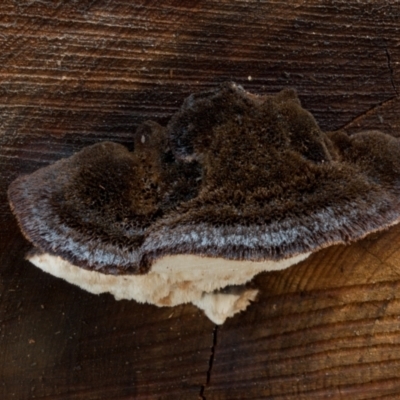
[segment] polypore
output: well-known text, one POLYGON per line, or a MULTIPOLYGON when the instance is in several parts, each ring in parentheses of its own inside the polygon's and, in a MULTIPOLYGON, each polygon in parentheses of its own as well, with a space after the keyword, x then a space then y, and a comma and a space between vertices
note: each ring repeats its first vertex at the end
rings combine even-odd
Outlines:
POLYGON ((161 306, 171 306, 190 302, 203 309, 208 317, 217 324, 247 307, 258 293, 244 285, 262 271, 280 270, 302 261, 313 252, 334 244, 351 242, 399 222, 400 146, 397 139, 375 130, 348 135, 344 132, 323 133, 311 114, 302 108, 294 90, 285 90, 273 96, 256 96, 233 84, 225 84, 218 89, 189 96, 165 128, 150 120, 139 127, 133 137, 134 151, 130 152, 120 144, 104 142, 87 147, 76 154, 14 181, 9 188, 10 203, 23 233, 37 250, 27 258, 39 268, 94 293, 110 292, 118 299, 132 299, 161 306))

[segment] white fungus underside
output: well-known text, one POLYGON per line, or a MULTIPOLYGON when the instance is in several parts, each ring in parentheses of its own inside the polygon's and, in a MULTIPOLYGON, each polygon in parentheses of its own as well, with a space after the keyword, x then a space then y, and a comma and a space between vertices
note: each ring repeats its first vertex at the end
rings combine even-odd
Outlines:
POLYGON ((44 271, 78 286, 87 291, 96 294, 108 292, 114 295, 117 300, 125 299, 162 306, 173 306, 185 303, 191 303, 203 310, 210 320, 217 324, 222 324, 226 319, 241 311, 245 310, 251 301, 255 299, 258 291, 242 287, 241 290, 218 291, 227 286, 242 285, 249 281, 260 272, 281 270, 289 267, 307 258, 311 252, 278 261, 267 260, 261 262, 229 260, 219 258, 203 257, 192 255, 180 255, 166 256, 158 260, 153 264, 149 273, 142 275, 108 275, 93 271, 89 271, 73 265, 62 258, 45 253, 28 257, 29 261, 44 271))

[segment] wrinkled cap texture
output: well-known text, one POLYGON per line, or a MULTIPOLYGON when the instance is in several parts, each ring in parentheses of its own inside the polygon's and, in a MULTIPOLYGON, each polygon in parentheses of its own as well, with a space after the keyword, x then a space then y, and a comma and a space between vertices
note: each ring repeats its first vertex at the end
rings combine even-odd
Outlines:
POLYGON ((41 251, 60 256, 77 266, 110 274, 128 274, 147 273, 154 261, 166 255, 189 254, 238 260, 280 260, 338 243, 348 243, 398 222, 400 211, 400 144, 398 139, 377 131, 367 131, 349 135, 342 131, 327 134, 321 131, 312 115, 302 108, 294 90, 284 90, 276 95, 257 97, 231 82, 215 90, 190 95, 165 128, 150 120, 139 127, 133 137, 134 151, 130 152, 120 144, 104 142, 87 147, 76 154, 14 181, 8 190, 11 206, 26 237, 41 251))

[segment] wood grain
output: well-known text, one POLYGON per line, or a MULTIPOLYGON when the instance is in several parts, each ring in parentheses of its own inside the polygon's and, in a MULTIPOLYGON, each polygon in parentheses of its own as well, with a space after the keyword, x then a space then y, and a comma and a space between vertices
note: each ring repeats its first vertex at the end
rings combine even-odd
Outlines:
POLYGON ((207 399, 230 398, 252 399, 261 397, 275 399, 343 398, 360 399, 379 398, 384 394, 399 394, 400 352, 399 318, 400 312, 400 254, 392 245, 400 239, 400 228, 394 228, 389 231, 364 240, 351 246, 335 246, 319 252, 301 264, 279 273, 261 274, 256 279, 256 286, 263 288, 259 302, 239 318, 230 320, 218 330, 217 345, 215 349, 211 383, 207 399))
POLYGON ((312 112, 323 130, 379 129, 399 137, 400 4, 396 1, 306 1, 209 0, 201 1, 51 0, 1 1, 0 25, 0 399, 256 399, 400 399, 400 344, 399 319, 400 253, 398 248, 400 229, 395 227, 347 247, 337 246, 321 251, 300 265, 285 271, 259 275, 253 284, 262 290, 258 302, 217 329, 191 305, 163 309, 127 301, 116 302, 110 295, 93 296, 37 270, 23 259, 29 245, 21 236, 7 204, 6 188, 18 174, 28 173, 100 140, 114 140, 132 148, 132 133, 140 122, 149 119, 165 124, 188 94, 232 79, 255 93, 274 93, 286 86, 296 87, 304 107, 312 112))

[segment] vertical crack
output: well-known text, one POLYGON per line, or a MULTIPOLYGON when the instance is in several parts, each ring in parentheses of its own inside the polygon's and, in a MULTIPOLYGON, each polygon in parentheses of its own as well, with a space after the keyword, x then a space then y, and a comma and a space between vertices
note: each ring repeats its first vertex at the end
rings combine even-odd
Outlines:
POLYGON ((211 352, 209 360, 209 365, 207 373, 206 382, 201 386, 199 398, 203 400, 206 400, 204 393, 206 386, 209 385, 211 378, 212 367, 213 367, 215 353, 216 349, 217 341, 218 325, 215 325, 213 332, 213 340, 211 348, 211 352))
POLYGON ((392 86, 397 96, 399 95, 395 84, 394 77, 394 73, 393 68, 391 64, 391 58, 390 54, 387 47, 386 49, 385 47, 385 51, 387 59, 387 63, 390 73, 390 78, 392 86))

